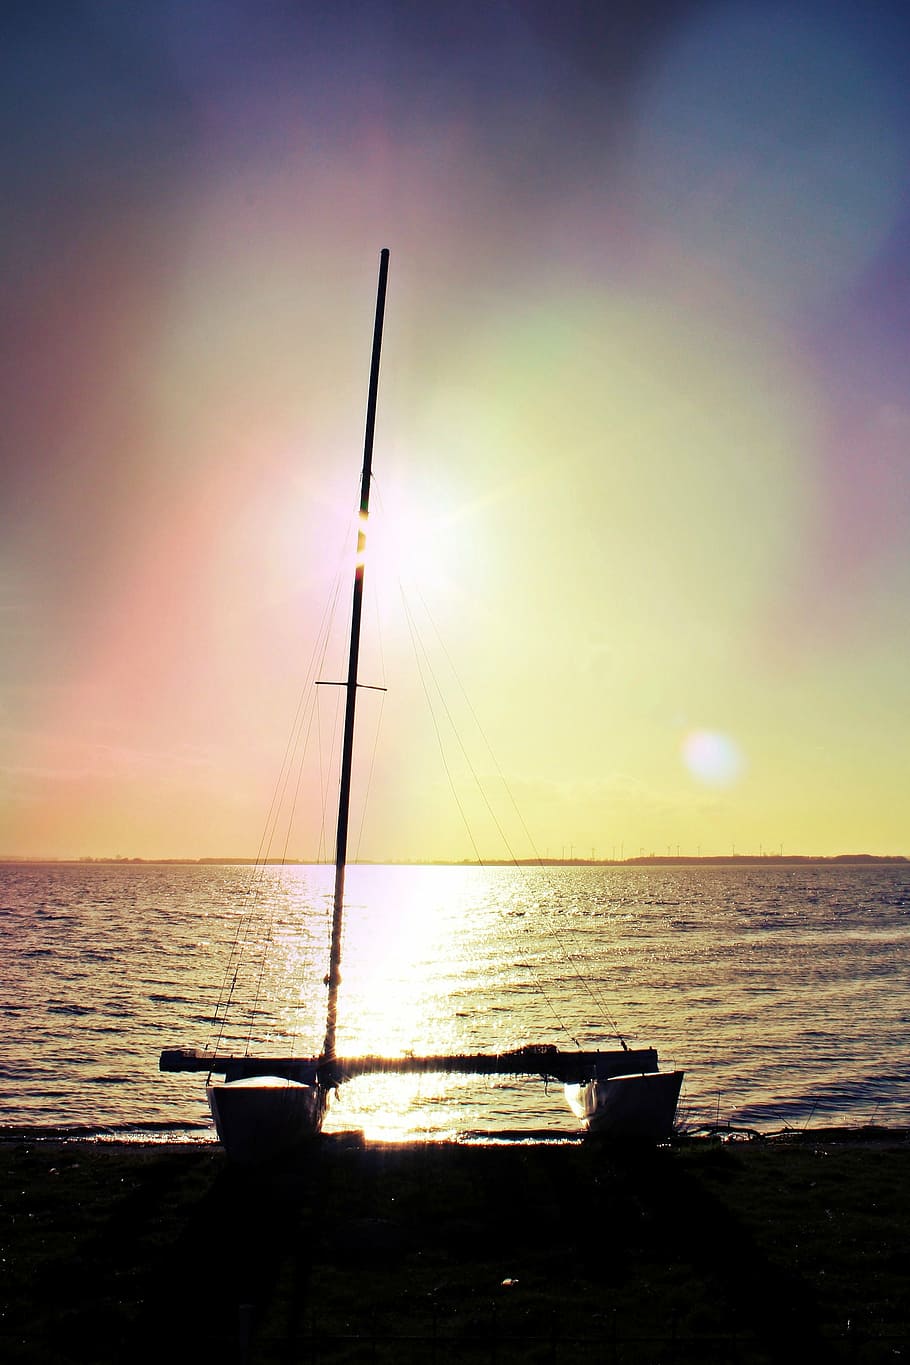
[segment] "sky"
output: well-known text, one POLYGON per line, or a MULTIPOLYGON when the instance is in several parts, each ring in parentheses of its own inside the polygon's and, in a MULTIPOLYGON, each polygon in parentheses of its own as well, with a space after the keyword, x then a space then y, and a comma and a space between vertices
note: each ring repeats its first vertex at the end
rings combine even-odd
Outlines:
POLYGON ((0 856, 253 857, 277 787, 296 796, 296 822, 273 833, 292 857, 325 853, 338 690, 311 685, 342 677, 378 256, 392 252, 376 438, 362 681, 389 689, 359 694, 354 854, 372 860, 661 854, 910 852, 910 388, 910 25, 900 4, 670 0, 598 6, 542 0, 322 5, 299 0, 88 0, 3 6, 2 530, 0 548, 0 856), (316 777, 283 768, 289 735, 316 700, 316 777))

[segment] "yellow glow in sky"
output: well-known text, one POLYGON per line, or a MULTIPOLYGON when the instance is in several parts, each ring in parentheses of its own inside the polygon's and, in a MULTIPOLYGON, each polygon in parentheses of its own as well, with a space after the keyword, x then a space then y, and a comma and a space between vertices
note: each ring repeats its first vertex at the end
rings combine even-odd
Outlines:
MULTIPOLYGON (((213 51, 175 10, 155 52, 186 94, 187 125, 170 126, 172 99, 148 108, 92 58, 34 86, 55 91, 57 124, 43 105, 22 109, 37 149, 22 174, 10 235, 15 370, 6 411, 10 470, 0 574, 4 670, 0 695, 0 855, 253 856, 296 717, 315 707, 313 681, 344 678, 378 249, 392 249, 366 562, 361 680, 389 690, 359 696, 351 846, 372 861, 690 852, 909 853, 907 684, 910 679, 907 360, 894 229, 908 203, 900 46, 856 40, 844 17, 806 6, 797 19, 713 6, 644 36, 617 103, 612 72, 626 69, 620 52, 603 63, 576 15, 555 52, 542 29, 503 9, 485 43, 454 48, 436 68, 433 24, 380 39, 365 14, 341 40, 331 16, 300 49, 277 33, 252 65, 227 33, 213 51), (69 100, 93 133, 71 143, 45 130, 76 127, 69 100)), ((310 733, 314 772, 293 776, 297 819, 286 840, 293 857, 329 853, 339 697, 322 688, 310 733)), ((135 61, 150 50, 125 17, 114 26, 135 61)), ((38 70, 57 48, 29 53, 38 70)))

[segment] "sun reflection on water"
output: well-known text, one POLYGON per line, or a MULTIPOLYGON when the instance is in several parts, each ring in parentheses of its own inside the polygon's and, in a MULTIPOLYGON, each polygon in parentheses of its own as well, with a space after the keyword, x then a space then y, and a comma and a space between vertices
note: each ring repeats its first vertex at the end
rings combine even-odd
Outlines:
MULTIPOLYGON (((656 1046, 664 1069, 686 1070, 682 1115, 701 1123, 716 1116, 764 1128, 836 1114, 855 1121, 907 1122, 906 974, 910 944, 907 867, 761 866, 744 868, 353 868, 340 1017, 339 1052, 494 1052, 532 1042, 569 1046, 567 1031, 584 1047, 615 1046, 603 1001, 631 1044, 656 1046), (554 950, 551 924, 556 923, 575 961, 554 950)), ((7 1041, 17 1081, 0 1108, 5 1123, 157 1125, 211 1132, 200 1077, 159 1073, 161 1046, 210 1046, 211 1018, 243 906, 246 869, 97 867, 5 869, 5 1011, 17 1022, 7 1041)), ((578 1132, 559 1088, 533 1078, 381 1075, 344 1084, 326 1126, 391 1141, 485 1134, 578 1132)), ((270 964, 259 990, 253 1039, 290 1052, 301 1020, 296 1055, 318 1053, 324 1028, 329 867, 267 868, 261 900, 271 901, 270 964)), ((246 928, 253 949, 266 926, 246 928)))
POLYGON ((349 868, 338 1051, 397 1055, 407 1051, 428 1051, 438 1046, 440 1038, 450 1032, 450 999, 481 949, 485 931, 483 915, 476 912, 484 903, 483 887, 457 867, 360 867, 349 868))

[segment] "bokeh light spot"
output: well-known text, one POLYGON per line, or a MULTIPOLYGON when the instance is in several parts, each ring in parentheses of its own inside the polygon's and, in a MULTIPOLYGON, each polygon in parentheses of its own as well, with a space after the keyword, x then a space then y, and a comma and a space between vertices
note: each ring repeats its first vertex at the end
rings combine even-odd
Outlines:
POLYGON ((688 733, 683 742, 682 749, 683 759, 692 776, 706 785, 718 787, 730 786, 742 775, 745 765, 743 755, 734 741, 725 735, 715 731, 699 730, 688 733))

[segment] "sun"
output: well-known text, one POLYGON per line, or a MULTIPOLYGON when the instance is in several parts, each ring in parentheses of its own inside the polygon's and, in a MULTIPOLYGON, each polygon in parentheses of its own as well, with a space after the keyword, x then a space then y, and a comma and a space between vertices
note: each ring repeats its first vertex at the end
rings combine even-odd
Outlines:
POLYGON ((399 484, 393 483, 373 488, 368 525, 361 520, 361 528, 365 533, 364 560, 366 574, 374 580, 378 591, 419 589, 426 592, 451 588, 455 581, 455 541, 450 514, 431 505, 427 499, 399 484))

